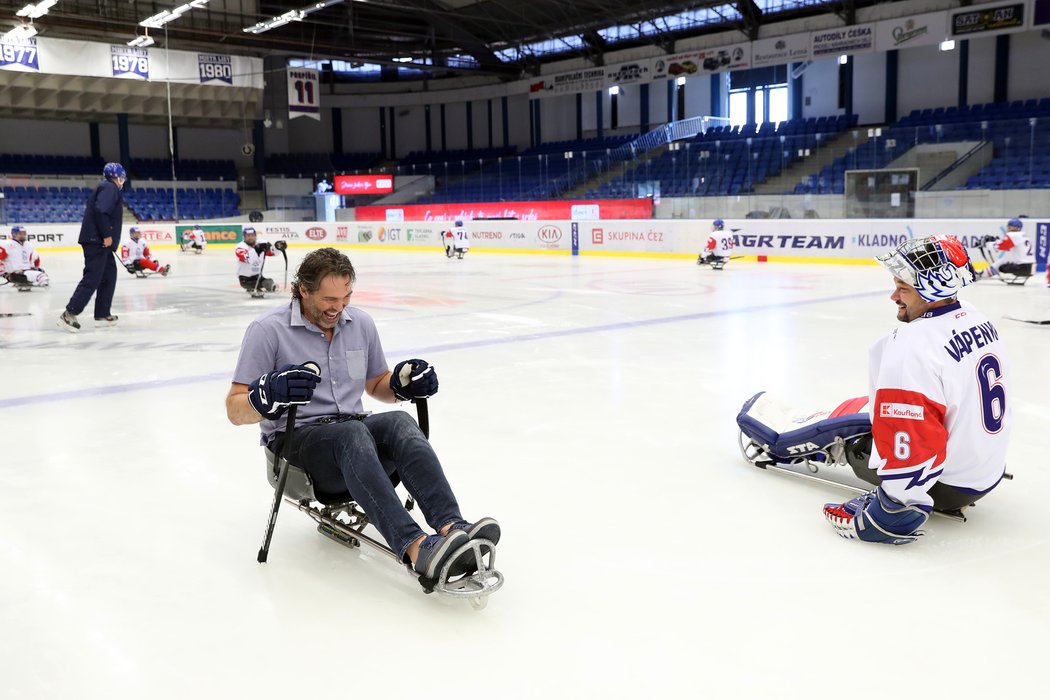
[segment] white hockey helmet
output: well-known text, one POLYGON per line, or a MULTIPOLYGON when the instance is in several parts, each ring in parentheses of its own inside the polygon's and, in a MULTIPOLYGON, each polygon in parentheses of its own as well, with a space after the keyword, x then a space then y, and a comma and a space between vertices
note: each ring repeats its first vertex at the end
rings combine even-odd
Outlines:
POLYGON ((976 275, 965 248, 957 238, 944 233, 917 239, 909 239, 888 253, 874 258, 895 277, 914 287, 922 298, 930 303, 955 297, 960 289, 974 281, 976 275))

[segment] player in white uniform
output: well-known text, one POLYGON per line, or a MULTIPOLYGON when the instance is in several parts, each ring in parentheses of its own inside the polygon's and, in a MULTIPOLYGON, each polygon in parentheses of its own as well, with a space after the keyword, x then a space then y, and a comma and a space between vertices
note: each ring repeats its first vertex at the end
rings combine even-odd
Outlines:
POLYGON ((895 290, 890 298, 898 305, 897 319, 905 324, 875 343, 870 352, 870 405, 872 420, 872 448, 867 467, 856 467, 857 475, 878 488, 845 503, 824 505, 824 515, 843 537, 890 544, 904 544, 917 538, 932 509, 951 511, 967 506, 991 491, 1003 478, 1008 440, 1012 426, 1011 377, 1004 347, 994 324, 971 304, 957 301, 958 290, 976 278, 963 244, 952 236, 938 235, 907 241, 877 260, 894 275, 895 290))
POLYGON ((1023 222, 1016 218, 1010 220, 1007 225, 1007 230, 1002 237, 990 236, 985 237, 985 249, 994 257, 988 268, 983 271, 983 277, 993 277, 1002 273, 1015 275, 1019 277, 1028 277, 1032 274, 1035 258, 1032 243, 1028 240, 1023 231, 1023 222))
POLYGON ((183 232, 183 242, 180 246, 181 251, 185 252, 191 250, 197 254, 203 254, 207 244, 206 236, 200 225, 195 225, 191 230, 183 232))
POLYGON ((6 240, 0 240, 0 273, 6 281, 14 284, 19 291, 28 291, 33 287, 49 287, 49 278, 40 265, 40 257, 31 244, 27 242, 27 230, 22 226, 14 226, 11 230, 11 237, 6 240))
POLYGON ((461 260, 469 249, 469 233, 465 227, 462 220, 457 220, 452 231, 452 238, 450 246, 446 253, 450 257, 454 255, 461 260))
POLYGON ((237 272, 240 285, 246 290, 256 295, 262 292, 271 292, 276 290, 274 280, 261 276, 264 263, 264 256, 271 258, 274 254, 273 246, 269 243, 258 239, 257 233, 254 227, 244 227, 243 232, 243 240, 237 244, 234 250, 238 263, 237 272))
POLYGON ((731 234, 724 231, 724 221, 720 218, 713 221, 711 234, 708 239, 705 249, 698 255, 697 264, 702 265, 710 264, 713 269, 722 269, 729 259, 731 251, 735 245, 731 234))
POLYGON ((141 239, 141 233, 137 227, 130 227, 129 232, 129 240, 122 243, 120 252, 122 264, 132 272, 140 272, 146 270, 166 276, 170 270, 170 265, 160 265, 158 261, 154 259, 145 241, 141 239))

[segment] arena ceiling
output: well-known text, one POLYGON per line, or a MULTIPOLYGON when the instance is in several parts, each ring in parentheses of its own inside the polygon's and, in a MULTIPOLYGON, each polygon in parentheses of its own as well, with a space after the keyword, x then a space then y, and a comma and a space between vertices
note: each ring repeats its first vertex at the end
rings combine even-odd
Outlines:
MULTIPOLYGON (((148 32, 157 47, 261 56, 285 55, 314 59, 338 59, 388 64, 410 58, 434 77, 480 73, 511 80, 538 73, 542 62, 581 55, 599 65, 607 52, 650 43, 672 53, 677 41, 687 37, 735 28, 754 39, 761 24, 807 15, 834 12, 851 24, 856 8, 894 0, 745 0, 688 2, 679 0, 303 0, 60 0, 33 22, 39 36, 121 43, 148 32), (689 10, 707 10, 708 22, 685 27, 665 19, 689 10), (139 22, 179 6, 192 8, 160 26, 146 30, 139 22), (608 26, 643 26, 646 35, 608 40, 608 26), (292 12, 292 20, 257 34, 244 29, 269 21, 292 12), (549 54, 531 49, 543 41, 564 42, 565 51, 549 54)), ((16 15, 28 0, 0 0, 0 31, 22 22, 16 15)))

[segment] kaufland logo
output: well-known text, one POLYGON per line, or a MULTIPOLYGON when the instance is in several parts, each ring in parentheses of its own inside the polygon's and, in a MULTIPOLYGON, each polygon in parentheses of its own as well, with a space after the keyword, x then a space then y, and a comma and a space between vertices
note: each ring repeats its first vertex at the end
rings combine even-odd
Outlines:
POLYGON ((316 227, 310 227, 305 232, 306 237, 312 240, 317 241, 323 240, 326 237, 327 233, 324 228, 316 227))
POLYGON ((889 418, 913 420, 924 420, 924 407, 907 404, 891 403, 882 403, 880 406, 880 417, 889 418))
POLYGON ((562 239, 562 232, 557 226, 551 225, 547 225, 540 228, 537 233, 537 238, 544 243, 556 243, 562 239))

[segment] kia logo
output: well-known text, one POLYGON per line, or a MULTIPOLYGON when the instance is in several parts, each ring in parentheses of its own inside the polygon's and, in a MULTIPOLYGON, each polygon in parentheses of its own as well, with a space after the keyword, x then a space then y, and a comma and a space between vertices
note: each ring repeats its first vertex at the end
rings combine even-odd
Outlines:
POLYGON ((562 233, 558 227, 553 225, 547 225, 540 228, 537 233, 538 240, 548 243, 555 243, 561 240, 562 236, 562 233))
POLYGON ((314 227, 306 230, 305 233, 306 237, 310 239, 315 241, 319 241, 325 238, 327 234, 325 229, 318 227, 314 227))

